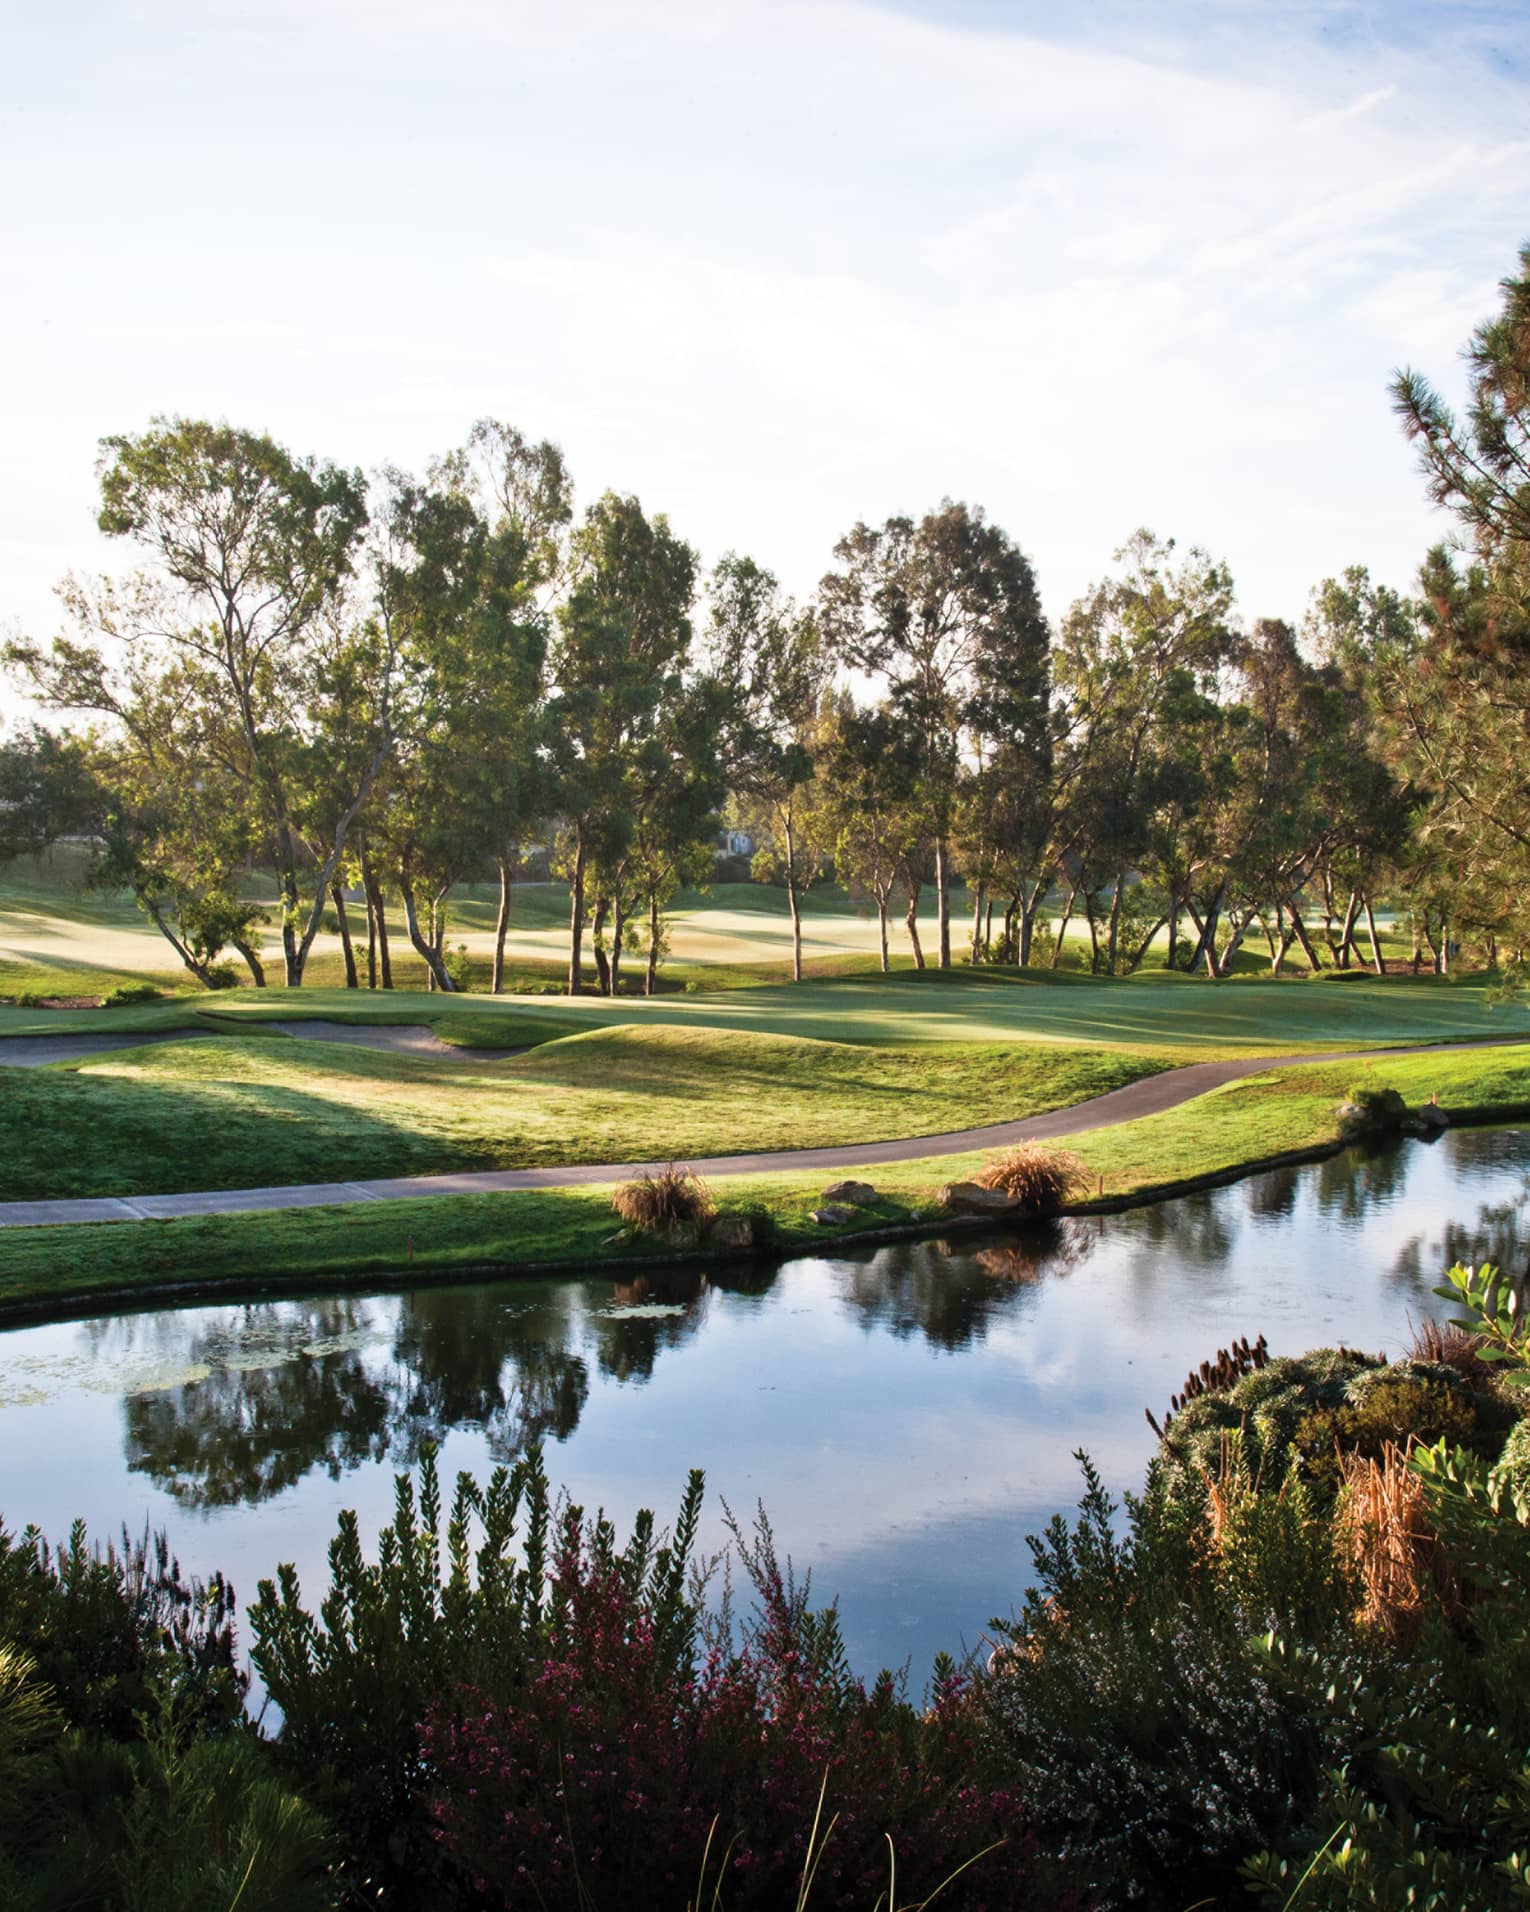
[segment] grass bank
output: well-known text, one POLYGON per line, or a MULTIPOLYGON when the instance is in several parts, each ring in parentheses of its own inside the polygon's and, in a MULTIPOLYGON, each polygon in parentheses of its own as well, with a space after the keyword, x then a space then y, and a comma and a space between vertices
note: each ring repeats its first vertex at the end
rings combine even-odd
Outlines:
POLYGON ((711 1028, 617 1026, 551 1041, 524 1055, 493 1062, 457 1056, 421 1060, 337 1043, 298 1041, 251 1033, 113 1052, 87 1063, 8 1073, 4 1081, 9 1141, 0 1164, 0 1200, 144 1194, 428 1173, 455 1169, 535 1167, 802 1148, 944 1132, 1066 1107, 1172 1065, 1176 1056, 1069 1046, 962 1044, 879 1047, 711 1028))
MULTIPOLYGON (((616 1241, 609 1188, 573 1188, 136 1223, 0 1231, 0 1310, 13 1318, 163 1298, 168 1295, 234 1296, 268 1287, 319 1288, 560 1267, 598 1268, 664 1253, 662 1246, 616 1241)), ((1074 1144, 1107 1203, 1145 1199, 1256 1164, 1339 1146, 1335 1106, 1355 1086, 1394 1087, 1415 1105, 1437 1093, 1441 1104, 1463 1120, 1509 1119, 1530 1113, 1530 1045, 1485 1052, 1375 1059, 1356 1065, 1306 1065, 1245 1079, 1161 1115, 1080 1136, 1074 1144)), ((868 1169, 881 1199, 844 1227, 821 1227, 810 1219, 827 1177, 793 1174, 727 1178, 714 1185, 723 1214, 766 1209, 782 1252, 797 1252, 888 1230, 947 1226, 934 1202, 939 1184, 974 1172, 983 1158, 964 1155, 868 1169)))

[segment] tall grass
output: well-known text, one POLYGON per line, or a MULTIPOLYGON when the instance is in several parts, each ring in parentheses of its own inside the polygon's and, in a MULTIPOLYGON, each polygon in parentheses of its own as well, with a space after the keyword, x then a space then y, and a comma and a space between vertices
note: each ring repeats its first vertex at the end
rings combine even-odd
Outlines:
POLYGON ((987 1163, 974 1178, 980 1187, 1003 1192, 1015 1198, 1024 1212, 1039 1217, 1056 1215, 1068 1201, 1082 1195, 1090 1185, 1089 1172, 1080 1158, 1068 1151, 1023 1142, 987 1163))

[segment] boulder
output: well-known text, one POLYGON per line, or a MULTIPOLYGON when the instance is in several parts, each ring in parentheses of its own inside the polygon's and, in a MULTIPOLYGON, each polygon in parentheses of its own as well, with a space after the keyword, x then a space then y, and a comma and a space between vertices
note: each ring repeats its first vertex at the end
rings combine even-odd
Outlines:
POLYGON ((811 1212, 811 1218, 816 1224, 824 1226, 839 1226, 857 1220, 855 1209, 846 1206, 833 1204, 825 1204, 811 1212))
POLYGON ((1023 1208, 1020 1199, 1004 1190, 986 1188, 974 1182, 959 1182, 942 1186, 937 1199, 946 1209, 959 1213, 1000 1217, 1014 1215, 1023 1208))
POLYGON ((748 1251, 764 1246, 769 1239, 770 1229, 768 1217, 763 1215, 739 1214, 721 1216, 714 1223, 708 1239, 710 1243, 723 1250, 748 1251))
POLYGON ((1413 1119, 1420 1129, 1427 1131, 1440 1131, 1450 1126, 1450 1118, 1446 1110, 1436 1103, 1431 1102, 1422 1105, 1413 1112, 1413 1119))
POLYGON ((823 1202, 834 1204, 848 1204, 853 1207, 870 1205, 877 1200, 877 1192, 872 1185, 857 1180, 844 1180, 834 1184, 824 1190, 821 1198, 823 1202))

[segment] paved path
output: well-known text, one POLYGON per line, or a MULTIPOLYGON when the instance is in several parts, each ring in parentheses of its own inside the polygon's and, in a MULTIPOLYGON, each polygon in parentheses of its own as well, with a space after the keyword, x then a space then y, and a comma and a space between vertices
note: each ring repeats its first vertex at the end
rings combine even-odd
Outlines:
MULTIPOLYGON (((1385 1050, 1219 1060, 1169 1070, 1068 1107, 1005 1123, 944 1134, 796 1150, 689 1160, 689 1167, 706 1176, 841 1169, 923 1159, 1079 1134, 1169 1110, 1224 1084, 1262 1072, 1299 1065, 1368 1060, 1377 1056, 1434 1053, 1525 1041, 1519 1036, 1478 1043, 1435 1044, 1385 1050)), ((624 1180, 663 1163, 623 1163, 461 1173, 172 1194, 0 1203, 0 1227, 156 1219, 448 1195, 588 1185, 624 1180)))
MULTIPOLYGON (((432 1057, 453 1058, 459 1061, 493 1061, 524 1053, 525 1046, 505 1048, 469 1048, 445 1042, 427 1025, 354 1025, 323 1018, 249 1019, 252 1029, 275 1029, 292 1038, 358 1046, 417 1058, 432 1057)), ((92 1056, 140 1046, 200 1039, 213 1035, 247 1033, 231 1018, 216 1027, 133 1033, 86 1032, 0 1038, 0 1066, 33 1067, 88 1059, 92 1056)))

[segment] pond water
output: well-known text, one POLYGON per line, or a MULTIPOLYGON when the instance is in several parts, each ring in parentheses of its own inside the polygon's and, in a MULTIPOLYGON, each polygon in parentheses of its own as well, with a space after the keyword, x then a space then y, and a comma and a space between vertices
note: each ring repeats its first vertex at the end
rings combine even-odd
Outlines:
POLYGON ((1277 1354, 1333 1341, 1399 1353, 1414 1321, 1443 1307, 1430 1290, 1453 1258, 1523 1264, 1530 1227, 1530 1132, 1470 1130, 1278 1173, 1128 1214, 980 1241, 912 1243, 740 1272, 525 1281, 155 1310, 0 1333, 0 1514, 14 1531, 30 1521, 58 1534, 79 1514, 96 1537, 163 1525, 188 1572, 223 1568, 245 1601, 280 1559, 297 1563, 311 1606, 326 1589, 325 1552, 341 1508, 357 1507, 368 1538, 390 1517, 393 1475, 436 1440, 446 1481, 461 1467, 483 1473, 540 1436, 554 1483, 626 1524, 640 1505, 670 1518, 691 1465, 708 1471, 707 1544, 721 1542, 721 1499, 746 1518, 762 1502, 786 1551, 824 1600, 838 1594, 852 1659, 864 1672, 910 1660, 917 1689, 936 1650, 978 1643, 992 1614, 1009 1611, 1028 1577, 1026 1536, 1077 1499, 1076 1448, 1088 1449, 1113 1492, 1137 1485, 1153 1444, 1143 1408, 1161 1413, 1189 1369, 1236 1335, 1264 1333, 1277 1354))

